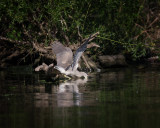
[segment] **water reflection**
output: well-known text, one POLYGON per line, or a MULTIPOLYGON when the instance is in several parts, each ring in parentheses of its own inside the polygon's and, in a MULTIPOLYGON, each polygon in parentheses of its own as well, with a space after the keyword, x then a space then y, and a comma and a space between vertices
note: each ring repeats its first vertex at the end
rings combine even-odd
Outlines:
POLYGON ((160 126, 159 119, 160 121, 160 70, 156 69, 145 69, 141 70, 137 69, 125 68, 127 69, 111 69, 104 72, 99 73, 89 74, 90 78, 86 81, 81 79, 69 81, 62 82, 58 84, 48 83, 43 82, 46 78, 45 74, 39 74, 29 73, 25 74, 25 72, 18 74, 16 71, 12 73, 12 72, 1 71, 0 74, 0 128, 23 128, 35 128, 44 127, 51 128, 55 127, 56 128, 60 127, 63 128, 72 128, 76 127, 78 128, 87 127, 98 128, 96 127, 105 128, 107 127, 112 128, 140 128, 144 127, 148 128, 150 127, 159 128, 160 126))
POLYGON ((64 107, 75 106, 73 105, 78 106, 82 105, 81 104, 82 99, 83 95, 83 94, 79 92, 79 87, 77 86, 81 85, 81 86, 85 84, 88 81, 85 79, 77 79, 79 80, 74 80, 66 82, 60 84, 59 87, 57 95, 57 105, 60 107, 64 107))
POLYGON ((87 81, 86 79, 76 79, 78 80, 65 81, 56 86, 54 85, 51 86, 51 93, 45 93, 46 87, 47 86, 42 86, 39 93, 34 93, 35 105, 37 107, 50 107, 48 106, 52 105, 52 107, 58 106, 59 107, 63 107, 80 106, 82 104, 83 94, 79 92, 79 86, 83 86, 87 81))

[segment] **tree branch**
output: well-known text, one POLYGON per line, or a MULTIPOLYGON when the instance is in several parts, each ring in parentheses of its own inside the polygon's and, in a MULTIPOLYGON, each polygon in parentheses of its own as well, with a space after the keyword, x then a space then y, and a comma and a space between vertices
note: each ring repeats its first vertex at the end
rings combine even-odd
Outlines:
POLYGON ((17 41, 4 37, 0 36, 0 40, 6 41, 16 44, 30 44, 30 42, 26 41, 27 42, 23 41, 17 41))
MULTIPOLYGON (((99 33, 100 32, 95 32, 97 33, 92 34, 90 39, 89 42, 93 40, 95 37, 96 39, 96 37, 99 33)), ((86 41, 88 38, 88 37, 84 39, 83 38, 82 42, 86 41)))
POLYGON ((47 50, 41 47, 36 43, 32 42, 34 43, 32 43, 34 48, 35 48, 36 51, 43 53, 48 53, 47 50))

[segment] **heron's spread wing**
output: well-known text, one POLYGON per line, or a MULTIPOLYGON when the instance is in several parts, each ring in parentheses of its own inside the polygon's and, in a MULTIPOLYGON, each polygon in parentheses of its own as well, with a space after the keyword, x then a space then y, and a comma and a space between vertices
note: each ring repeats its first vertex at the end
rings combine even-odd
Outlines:
POLYGON ((89 39, 90 41, 91 36, 90 34, 90 36, 86 41, 86 42, 81 45, 76 51, 74 56, 72 66, 71 64, 72 70, 76 70, 78 66, 77 67, 78 63, 78 62, 83 52, 86 50, 89 39))
POLYGON ((73 54, 70 48, 66 47, 59 42, 57 41, 53 44, 52 45, 52 49, 53 51, 56 55, 57 62, 57 66, 59 66, 65 69, 70 65, 72 64, 73 54))

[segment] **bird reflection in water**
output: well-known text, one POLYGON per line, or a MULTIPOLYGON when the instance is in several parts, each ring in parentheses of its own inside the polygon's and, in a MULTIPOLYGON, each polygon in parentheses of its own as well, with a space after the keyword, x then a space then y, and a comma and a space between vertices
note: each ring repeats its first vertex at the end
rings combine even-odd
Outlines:
POLYGON ((79 92, 79 87, 77 86, 81 85, 81 86, 85 84, 88 81, 85 79, 78 79, 76 80, 68 81, 60 84, 58 89, 57 98, 57 103, 59 107, 66 107, 75 106, 79 106, 81 105, 82 97, 83 96, 82 93, 79 92))
POLYGON ((54 86, 49 86, 51 87, 49 92, 48 94, 46 87, 48 86, 41 86, 39 91, 34 93, 34 100, 35 106, 40 108, 43 107, 43 108, 50 107, 65 107, 76 106, 80 106, 82 103, 82 93, 79 92, 79 87, 83 88, 85 86, 83 86, 87 81, 87 79, 75 79, 77 80, 66 81, 62 83, 61 82, 58 86, 52 85, 54 86))

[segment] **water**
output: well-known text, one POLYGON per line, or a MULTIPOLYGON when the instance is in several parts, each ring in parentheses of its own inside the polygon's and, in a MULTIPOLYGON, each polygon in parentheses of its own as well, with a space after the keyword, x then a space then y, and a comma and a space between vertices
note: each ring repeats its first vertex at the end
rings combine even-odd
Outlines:
POLYGON ((66 82, 53 83, 49 77, 42 73, 33 73, 30 67, 15 67, 0 71, 0 128, 76 128, 122 128, 148 128, 152 127, 156 128, 160 128, 160 70, 157 68, 147 68, 141 69, 135 68, 107 69, 105 72, 88 74, 90 77, 88 81, 82 80, 64 81, 66 82))

